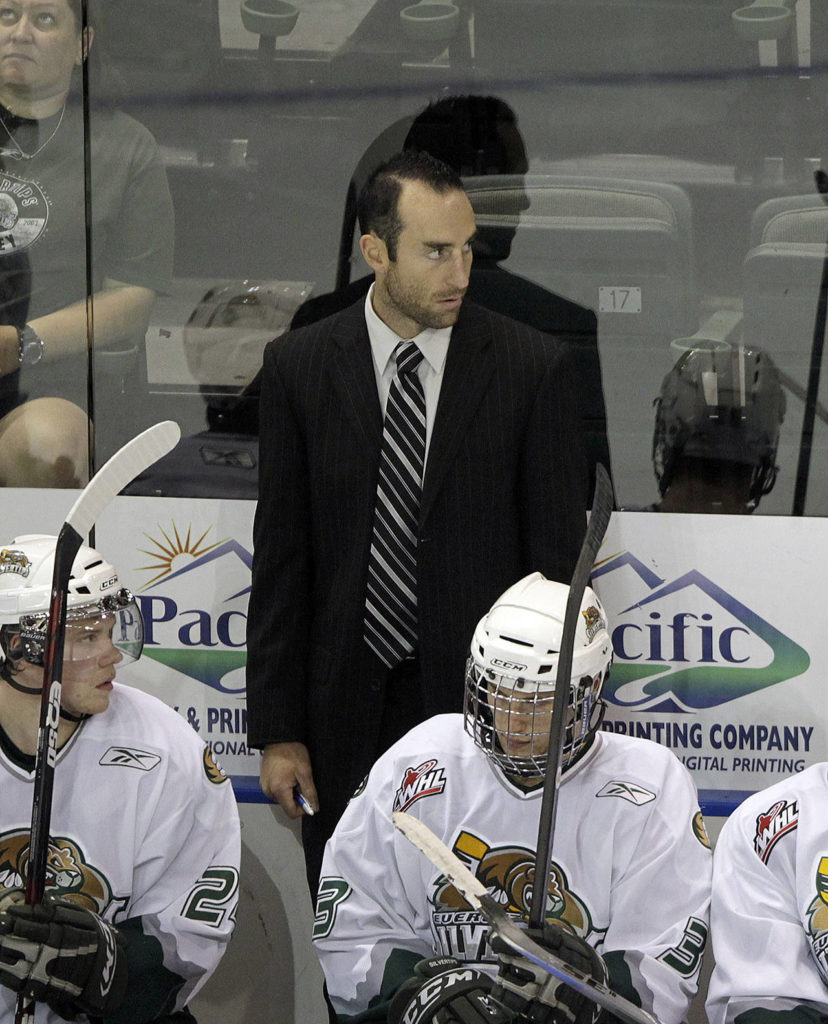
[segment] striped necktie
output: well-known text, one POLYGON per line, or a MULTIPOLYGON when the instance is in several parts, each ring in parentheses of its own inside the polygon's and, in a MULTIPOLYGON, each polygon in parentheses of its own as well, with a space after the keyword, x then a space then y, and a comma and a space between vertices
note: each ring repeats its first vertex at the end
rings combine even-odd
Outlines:
POLYGON ((402 661, 415 647, 417 638, 416 558, 418 525, 426 440, 426 410, 422 384, 416 372, 423 355, 413 342, 400 342, 395 351, 397 372, 392 380, 387 402, 382 439, 373 535, 369 563, 364 624, 364 637, 368 645, 389 669, 402 661))

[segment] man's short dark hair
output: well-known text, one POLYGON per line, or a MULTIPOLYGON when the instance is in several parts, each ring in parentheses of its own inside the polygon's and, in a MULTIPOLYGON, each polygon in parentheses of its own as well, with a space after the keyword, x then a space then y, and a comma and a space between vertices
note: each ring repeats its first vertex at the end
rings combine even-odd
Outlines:
POLYGON ((439 194, 463 189, 462 179, 454 169, 423 151, 408 150, 397 154, 381 165, 373 172, 359 196, 357 210, 361 232, 365 234, 373 232, 385 243, 390 259, 396 260, 397 244, 403 225, 398 212, 398 203, 404 181, 420 182, 439 194))

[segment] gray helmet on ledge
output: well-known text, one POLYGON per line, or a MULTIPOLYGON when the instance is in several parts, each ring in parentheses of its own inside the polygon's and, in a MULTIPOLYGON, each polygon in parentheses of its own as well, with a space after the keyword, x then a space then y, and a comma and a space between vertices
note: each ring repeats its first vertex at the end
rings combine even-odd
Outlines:
POLYGON ((700 346, 684 353, 664 379, 659 397, 655 401, 656 413, 652 458, 660 493, 663 497, 671 483, 680 458, 707 459, 750 466, 753 470, 749 495, 752 508, 773 488, 777 474, 776 457, 786 403, 777 368, 768 354, 761 350, 742 346, 700 346))

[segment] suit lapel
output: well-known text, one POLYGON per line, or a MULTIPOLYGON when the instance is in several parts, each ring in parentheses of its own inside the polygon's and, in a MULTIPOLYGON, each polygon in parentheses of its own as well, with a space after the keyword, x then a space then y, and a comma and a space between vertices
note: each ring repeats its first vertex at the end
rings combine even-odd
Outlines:
POLYGON ((328 366, 334 391, 339 395, 346 414, 352 421, 367 454, 376 461, 378 456, 382 432, 382 420, 369 339, 364 317, 364 300, 361 300, 341 314, 331 333, 333 358, 328 366))
POLYGON ((463 439, 470 427, 494 369, 494 360, 491 348, 492 335, 488 320, 478 315, 473 306, 464 306, 464 311, 452 332, 439 399, 433 434, 430 443, 421 504, 420 521, 424 522, 463 439))

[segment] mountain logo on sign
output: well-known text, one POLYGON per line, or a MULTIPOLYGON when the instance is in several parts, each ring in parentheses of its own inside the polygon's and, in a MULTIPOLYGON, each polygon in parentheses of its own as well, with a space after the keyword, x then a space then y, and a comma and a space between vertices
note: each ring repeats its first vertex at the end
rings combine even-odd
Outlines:
POLYGON ((627 550, 600 562, 593 571, 593 580, 626 567, 648 588, 646 595, 622 610, 609 613, 615 657, 610 675, 601 694, 611 704, 641 711, 690 712, 721 705, 804 673, 810 664, 810 656, 801 646, 698 570, 690 570, 671 582, 661 578, 627 550))
POLYGON ((239 694, 244 692, 243 676, 239 686, 239 671, 246 663, 245 641, 247 596, 250 590, 251 553, 232 537, 212 544, 207 541, 211 527, 199 534, 191 525, 181 532, 174 523, 170 532, 160 529, 162 540, 144 534, 154 546, 153 550, 139 549, 153 561, 138 567, 137 571, 151 573, 151 578, 140 587, 137 594, 145 624, 145 655, 222 693, 239 694))

